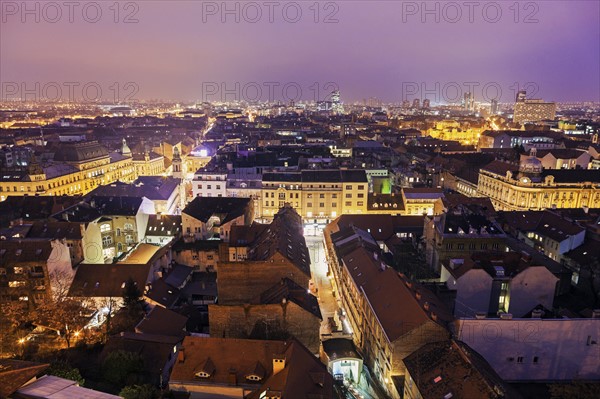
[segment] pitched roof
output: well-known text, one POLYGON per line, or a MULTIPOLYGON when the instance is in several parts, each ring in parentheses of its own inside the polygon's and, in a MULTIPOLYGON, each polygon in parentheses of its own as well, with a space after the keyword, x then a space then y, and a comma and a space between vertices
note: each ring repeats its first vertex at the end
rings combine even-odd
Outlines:
POLYGON ((268 260, 277 253, 285 257, 300 269, 306 275, 310 276, 310 258, 304 234, 302 218, 291 206, 286 205, 274 216, 273 220, 266 229, 262 231, 251 245, 247 259, 250 261, 261 261, 268 260))
POLYGON ((154 176, 140 176, 132 184, 124 183, 119 181, 106 185, 100 186, 93 190, 88 196, 139 197, 145 197, 151 200, 167 200, 179 186, 180 182, 176 179, 172 177, 154 176))
POLYGON ((213 215, 219 215, 221 220, 221 224, 226 223, 244 214, 251 201, 250 198, 215 197, 214 197, 196 197, 189 203, 187 205, 182 212, 196 219, 206 223, 213 215))
POLYGON ((151 265, 147 264, 80 264, 77 268, 74 278, 69 291, 69 296, 100 297, 122 297, 125 282, 131 277, 143 293, 151 269, 151 265))
POLYGON ((260 294, 260 304, 275 304, 282 303, 284 300, 293 302, 302 308, 322 320, 322 317, 317 298, 302 287, 289 278, 285 277, 277 284, 260 294))
POLYGON ((43 364, 26 361, 7 359, 0 359, 0 398, 5 398, 17 391, 21 386, 44 371, 49 367, 49 364, 43 364))
POLYGON ((46 375, 23 387, 17 391, 18 397, 46 399, 116 399, 121 397, 113 395, 90 389, 79 386, 77 382, 70 380, 50 375, 46 375))
POLYGON ((230 384, 230 371, 235 375, 237 382, 242 383, 246 380, 246 376, 255 371, 257 361, 263 366, 269 376, 273 370, 273 356, 284 353, 286 349, 286 343, 282 341, 265 341, 257 340, 195 337, 185 337, 170 377, 171 381, 193 381, 197 383, 204 381, 208 384, 230 384), (214 366, 214 370, 206 381, 195 376, 206 364, 209 358, 214 366))
POLYGON ((33 223, 27 234, 27 238, 61 239, 63 238, 77 240, 82 238, 81 226, 79 223, 71 222, 62 222, 40 221, 33 223))
POLYGON ((403 360, 406 367, 417 387, 423 399, 458 398, 500 399, 505 397, 518 398, 513 391, 493 370, 490 365, 465 344, 460 344, 455 341, 443 341, 425 345, 403 360))
POLYGON ((146 230, 146 236, 175 236, 181 232, 181 215, 155 215, 153 214, 148 216, 148 222, 146 230))
POLYGON ((188 320, 188 317, 179 314, 173 311, 163 308, 159 306, 155 306, 138 324, 135 328, 135 332, 146 334, 162 335, 167 336, 182 337, 186 334, 184 330, 188 320))

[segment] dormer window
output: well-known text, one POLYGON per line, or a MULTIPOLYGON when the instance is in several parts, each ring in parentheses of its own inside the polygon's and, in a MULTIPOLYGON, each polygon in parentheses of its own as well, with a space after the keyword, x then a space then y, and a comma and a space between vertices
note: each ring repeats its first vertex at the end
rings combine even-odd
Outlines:
POLYGON ((253 374, 249 374, 251 375, 247 375, 246 378, 247 380, 255 382, 261 381, 262 379, 261 377, 253 374))
POLYGON ((210 358, 211 357, 209 357, 195 374, 197 377, 205 379, 210 378, 214 373, 216 369, 214 364, 210 358))

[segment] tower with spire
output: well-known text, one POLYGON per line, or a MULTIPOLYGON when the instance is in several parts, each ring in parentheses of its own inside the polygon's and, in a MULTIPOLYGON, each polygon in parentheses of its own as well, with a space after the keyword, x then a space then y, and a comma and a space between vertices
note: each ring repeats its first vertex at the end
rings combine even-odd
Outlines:
POLYGON ((122 146, 121 151, 122 155, 129 156, 133 155, 132 154, 131 150, 127 144, 126 140, 124 137, 122 140, 122 146))
POLYGON ((172 169, 173 173, 172 174, 174 178, 183 179, 182 161, 179 150, 177 146, 175 146, 173 150, 172 169))

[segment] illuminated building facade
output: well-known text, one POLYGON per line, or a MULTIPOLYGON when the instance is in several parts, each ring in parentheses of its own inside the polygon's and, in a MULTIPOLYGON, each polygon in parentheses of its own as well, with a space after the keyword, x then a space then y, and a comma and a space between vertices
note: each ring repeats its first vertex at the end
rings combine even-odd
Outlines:
POLYGON ((544 170, 540 161, 533 157, 529 157, 515 172, 516 166, 498 161, 493 162, 480 170, 477 188, 478 195, 490 198, 496 210, 540 210, 550 208, 579 208, 583 207, 596 208, 600 207, 600 170, 593 169, 587 170, 568 169, 556 170, 544 170))
POLYGON ((342 214, 364 214, 367 210, 368 182, 365 170, 305 170, 298 172, 271 172, 263 174, 262 191, 262 218, 272 218, 287 201, 302 217, 305 221, 317 223, 331 220, 342 214))
POLYGON ((26 170, 15 172, 5 172, 0 175, 0 200, 5 200, 8 195, 69 195, 86 194, 100 185, 107 184, 117 181, 130 182, 136 179, 136 171, 131 157, 118 152, 109 153, 105 147, 94 141, 89 142, 67 143, 63 144, 55 154, 53 163, 43 167, 33 158, 26 170))

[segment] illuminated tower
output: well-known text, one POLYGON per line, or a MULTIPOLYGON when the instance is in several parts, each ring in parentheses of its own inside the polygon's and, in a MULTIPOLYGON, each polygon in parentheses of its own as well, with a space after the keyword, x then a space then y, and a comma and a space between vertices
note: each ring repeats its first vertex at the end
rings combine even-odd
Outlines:
POLYGON ((176 145, 173 150, 172 169, 173 170, 172 174, 174 178, 181 179, 183 178, 182 161, 179 151, 178 147, 176 145))

